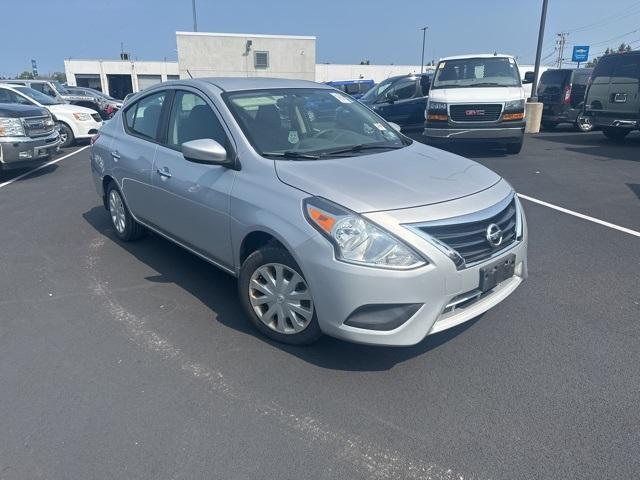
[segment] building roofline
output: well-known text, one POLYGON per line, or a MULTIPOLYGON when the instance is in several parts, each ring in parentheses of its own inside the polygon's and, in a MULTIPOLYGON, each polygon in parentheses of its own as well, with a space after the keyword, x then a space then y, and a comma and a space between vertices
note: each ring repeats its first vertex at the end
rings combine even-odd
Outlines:
POLYGON ((248 37, 253 38, 272 38, 293 39, 316 40, 316 36, 307 36, 285 35, 259 34, 228 33, 204 32, 198 32, 176 31, 176 35, 187 36, 204 36, 227 37, 239 37, 244 38, 248 37))

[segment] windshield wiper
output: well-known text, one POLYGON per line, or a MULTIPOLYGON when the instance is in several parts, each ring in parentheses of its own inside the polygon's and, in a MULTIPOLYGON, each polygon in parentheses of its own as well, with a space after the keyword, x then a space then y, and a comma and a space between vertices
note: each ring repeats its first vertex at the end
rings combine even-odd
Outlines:
POLYGON ((290 159, 317 160, 321 157, 318 155, 308 154, 300 152, 292 151, 286 151, 282 152, 264 152, 262 155, 266 157, 274 157, 290 159))
POLYGON ((485 87, 490 86, 488 87, 495 86, 509 86, 494 82, 480 82, 482 83, 478 83, 467 85, 465 86, 470 88, 477 87, 485 87))
POLYGON ((387 145, 373 144, 359 144, 348 148, 331 151, 325 152, 321 155, 328 156, 338 154, 360 152, 358 151, 377 149, 389 149, 394 150, 403 148, 404 146, 387 145))

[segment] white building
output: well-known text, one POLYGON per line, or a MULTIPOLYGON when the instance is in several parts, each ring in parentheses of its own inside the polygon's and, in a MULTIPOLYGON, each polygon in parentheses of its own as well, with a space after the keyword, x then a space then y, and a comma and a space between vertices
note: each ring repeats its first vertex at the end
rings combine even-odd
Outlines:
POLYGON ((316 37, 310 36, 268 35, 194 32, 177 32, 176 37, 180 78, 218 76, 258 76, 315 80, 316 37))
POLYGON ((129 93, 138 91, 158 83, 179 78, 178 62, 116 60, 86 60, 66 59, 64 63, 67 81, 69 85, 89 87, 98 89, 117 98, 123 98, 129 93))

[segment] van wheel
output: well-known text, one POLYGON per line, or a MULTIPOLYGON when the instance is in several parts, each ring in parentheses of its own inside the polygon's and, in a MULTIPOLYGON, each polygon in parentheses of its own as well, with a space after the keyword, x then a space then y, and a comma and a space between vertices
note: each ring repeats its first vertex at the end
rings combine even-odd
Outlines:
POLYGON ((265 246, 250 254, 241 267, 238 284, 241 303, 251 323, 264 335, 279 342, 295 345, 305 345, 315 342, 322 334, 318 322, 310 289, 299 267, 293 258, 285 249, 275 246, 265 246))
POLYGON ((57 124, 59 130, 61 142, 60 147, 65 148, 72 146, 74 144, 75 140, 73 132, 70 127, 65 124, 59 121, 57 124))
POLYGON ((523 142, 522 138, 519 142, 511 143, 506 144, 506 149, 508 154, 517 154, 521 152, 523 146, 523 142))
POLYGON ((575 126, 575 130, 587 133, 593 130, 593 125, 588 117, 587 117, 580 119, 576 120, 575 126))
POLYGON ((618 141, 622 140, 631 132, 627 129, 612 127, 602 128, 603 133, 607 138, 613 140, 618 141))
POLYGON ((142 237, 145 231, 144 227, 135 221, 129 211, 115 183, 111 182, 107 189, 107 206, 112 224, 117 234, 120 239, 127 242, 136 240, 142 237))

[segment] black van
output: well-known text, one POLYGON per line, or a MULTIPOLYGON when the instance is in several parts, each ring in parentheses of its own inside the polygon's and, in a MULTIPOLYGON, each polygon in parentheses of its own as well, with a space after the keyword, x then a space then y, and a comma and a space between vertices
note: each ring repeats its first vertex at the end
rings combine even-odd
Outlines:
POLYGON ((640 50, 631 52, 619 53, 603 56, 598 62, 592 74, 590 83, 585 98, 585 118, 588 118, 594 127, 600 127, 606 137, 616 140, 622 140, 633 130, 640 129, 640 50))
POLYGON ((398 124, 401 128, 403 133, 421 132, 424 127, 426 105, 432 77, 431 73, 415 74, 391 77, 382 81, 367 92, 358 100, 372 109, 386 120, 398 124))
POLYGON ((538 101, 543 103, 542 122, 542 128, 549 130, 555 128, 558 124, 565 123, 573 124, 579 131, 590 131, 593 125, 584 119, 578 121, 583 109, 584 98, 589 79, 594 69, 588 68, 580 69, 549 69, 542 73, 537 93, 538 101))

